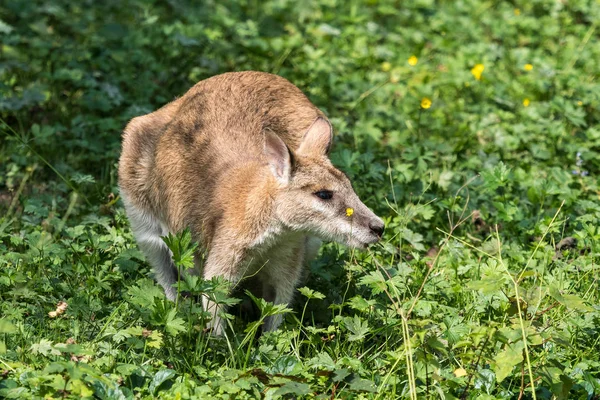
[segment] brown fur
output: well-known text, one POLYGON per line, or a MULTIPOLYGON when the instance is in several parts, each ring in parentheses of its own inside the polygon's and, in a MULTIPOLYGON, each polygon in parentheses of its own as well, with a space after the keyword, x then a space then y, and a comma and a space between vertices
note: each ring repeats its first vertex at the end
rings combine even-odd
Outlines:
MULTIPOLYGON (((170 259, 157 237, 189 227, 194 237, 208 253, 203 273, 207 279, 220 275, 235 283, 268 264, 261 272, 265 293, 275 292, 273 302, 289 302, 307 258, 307 237, 313 235, 346 242, 360 247, 377 240, 384 224, 357 199, 346 176, 332 166, 326 156, 331 142, 331 129, 322 112, 315 107, 298 88, 283 78, 260 72, 225 73, 200 82, 183 96, 152 113, 132 120, 124 131, 122 153, 119 166, 119 183, 129 217, 140 246, 152 263, 169 297, 174 298, 172 283, 174 276, 170 259), (314 194, 324 188, 337 194, 330 200, 317 200, 314 194), (347 207, 353 207, 355 214, 350 222, 344 215, 347 207)), ((267 329, 274 329, 279 321, 275 319, 268 323, 267 329)), ((207 301, 206 306, 216 314, 216 308, 207 301)))

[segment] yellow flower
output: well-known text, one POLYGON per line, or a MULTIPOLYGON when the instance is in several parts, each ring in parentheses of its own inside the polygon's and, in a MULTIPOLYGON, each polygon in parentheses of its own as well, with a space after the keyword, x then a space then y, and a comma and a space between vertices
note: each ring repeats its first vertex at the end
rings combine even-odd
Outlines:
POLYGON ((486 67, 482 64, 476 64, 471 70, 471 72, 475 78, 477 80, 481 80, 481 76, 485 68, 486 67))
POLYGON ((392 66, 391 63, 386 61, 381 64, 381 70, 385 72, 390 71, 392 66))
POLYGON ((515 16, 519 16, 521 14, 521 10, 519 8, 515 8, 514 10, 514 14, 515 16))
POLYGON ((346 216, 350 217, 352 216, 354 212, 353 208, 348 207, 347 209, 346 207, 346 216))
POLYGON ((582 101, 578 101, 577 104, 579 106, 583 106, 583 102, 582 101))
POLYGON ((530 99, 526 98, 523 101, 523 105, 524 107, 528 107, 530 104, 530 99))
POLYGON ((533 70, 533 65, 528 63, 529 64, 525 64, 524 67, 525 71, 529 71, 533 70))
POLYGON ((421 100, 421 108, 425 109, 429 109, 431 107, 432 103, 432 102, 429 98, 425 97, 421 100))
POLYGON ((418 62, 418 58, 414 55, 412 55, 408 60, 408 64, 411 66, 415 66, 418 62))

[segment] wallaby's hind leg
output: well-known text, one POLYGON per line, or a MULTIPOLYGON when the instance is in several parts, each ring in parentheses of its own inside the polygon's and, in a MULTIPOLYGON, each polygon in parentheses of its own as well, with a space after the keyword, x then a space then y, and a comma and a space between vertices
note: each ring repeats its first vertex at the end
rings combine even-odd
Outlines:
POLYGON ((154 270, 158 282, 164 289, 166 297, 171 301, 175 301, 177 296, 177 291, 174 285, 178 279, 178 274, 172 260, 172 253, 161 238, 168 233, 158 219, 148 212, 140 209, 132 205, 124 198, 125 206, 132 230, 137 241, 139 247, 154 270))

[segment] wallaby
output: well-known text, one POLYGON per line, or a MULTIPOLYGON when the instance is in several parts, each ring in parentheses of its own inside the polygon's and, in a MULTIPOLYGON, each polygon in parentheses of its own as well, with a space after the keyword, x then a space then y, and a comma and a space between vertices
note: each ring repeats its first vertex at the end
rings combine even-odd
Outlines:
MULTIPOLYGON (((379 240, 384 232, 384 222, 365 206, 356 195, 347 176, 332 165, 328 157, 332 139, 332 128, 327 119, 296 86, 280 76, 258 72, 239 72, 219 75, 199 82, 183 96, 152 113, 132 119, 124 130, 119 170, 120 191, 133 232, 140 248, 155 271, 156 277, 170 300, 177 297, 176 283, 179 277, 168 248, 161 238, 169 232, 176 233, 188 227, 206 253, 204 265, 195 265, 206 280, 220 275, 235 285, 249 275, 262 284, 262 297, 276 304, 286 304, 291 301, 306 263, 316 255, 322 239, 362 248, 379 240)), ((216 305, 204 298, 204 306, 214 315, 210 326, 217 335, 223 330, 216 305)), ((275 330, 281 322, 280 315, 266 318, 263 330, 275 330)))

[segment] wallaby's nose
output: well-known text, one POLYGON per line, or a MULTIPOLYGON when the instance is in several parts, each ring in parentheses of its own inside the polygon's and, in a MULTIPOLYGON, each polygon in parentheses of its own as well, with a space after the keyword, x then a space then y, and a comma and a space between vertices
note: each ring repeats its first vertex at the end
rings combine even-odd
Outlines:
POLYGON ((371 222, 369 225, 369 227, 373 233, 379 237, 383 237, 382 236, 384 232, 384 224, 378 221, 379 222, 371 222))

